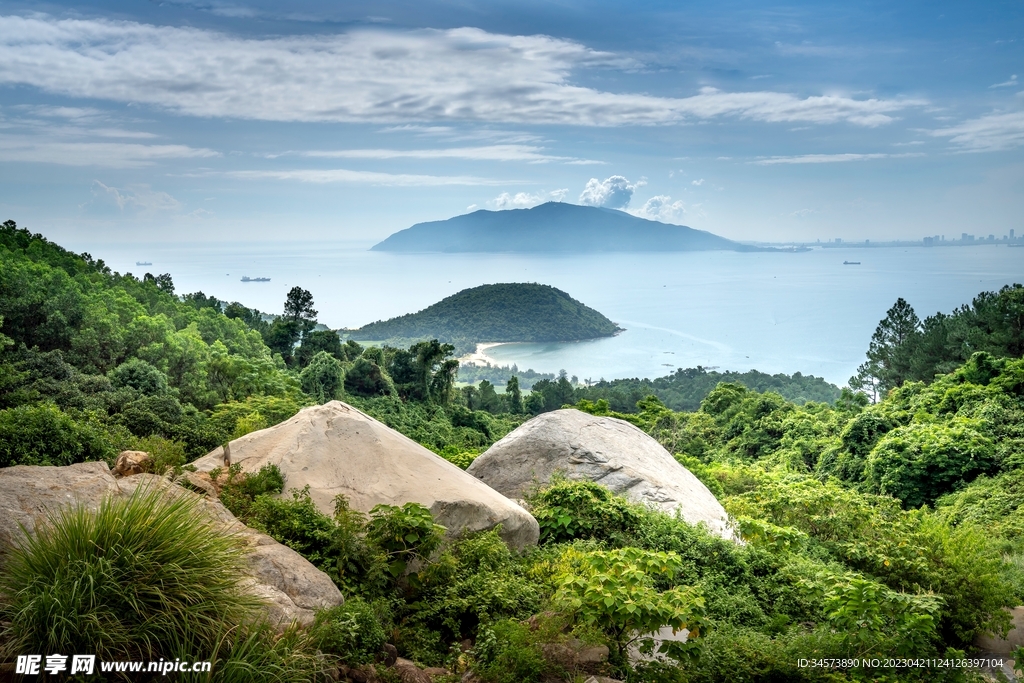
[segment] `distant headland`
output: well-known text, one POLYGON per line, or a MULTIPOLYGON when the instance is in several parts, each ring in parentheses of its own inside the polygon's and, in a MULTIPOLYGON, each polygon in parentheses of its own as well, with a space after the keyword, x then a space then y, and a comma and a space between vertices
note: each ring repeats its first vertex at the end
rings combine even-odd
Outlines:
POLYGON ((644 219, 616 210, 556 202, 550 202, 528 209, 493 211, 481 210, 445 220, 420 223, 391 235, 371 248, 375 251, 398 252, 426 252, 567 253, 697 251, 720 250, 743 251, 776 251, 778 249, 741 244, 705 231, 644 219))
POLYGON ((528 283, 503 283, 483 285, 461 291, 418 312, 368 324, 358 329, 341 331, 350 339, 375 341, 437 339, 471 350, 478 342, 544 342, 573 341, 611 336, 622 330, 616 324, 597 311, 574 299, 566 293, 548 285, 528 283))

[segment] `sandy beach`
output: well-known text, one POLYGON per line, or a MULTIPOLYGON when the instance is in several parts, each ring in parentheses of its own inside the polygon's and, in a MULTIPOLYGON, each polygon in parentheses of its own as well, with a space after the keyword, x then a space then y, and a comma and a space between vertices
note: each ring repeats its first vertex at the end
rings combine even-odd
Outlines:
POLYGON ((487 351, 492 348, 500 345, 506 342, 489 342, 487 343, 477 343, 476 348, 474 352, 463 356, 458 359, 461 365, 474 365, 483 366, 487 365, 498 366, 498 361, 487 355, 487 351))

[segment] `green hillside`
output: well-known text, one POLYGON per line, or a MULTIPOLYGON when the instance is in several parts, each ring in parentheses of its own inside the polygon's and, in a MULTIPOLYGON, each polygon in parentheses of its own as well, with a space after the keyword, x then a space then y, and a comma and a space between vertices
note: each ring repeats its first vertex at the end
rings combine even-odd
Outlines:
POLYGON ((351 339, 362 340, 411 339, 437 338, 442 341, 498 342, 528 342, 571 341, 610 336, 619 330, 616 324, 597 311, 586 306, 562 291, 548 285, 518 283, 484 285, 461 291, 419 312, 369 324, 350 333, 351 339))

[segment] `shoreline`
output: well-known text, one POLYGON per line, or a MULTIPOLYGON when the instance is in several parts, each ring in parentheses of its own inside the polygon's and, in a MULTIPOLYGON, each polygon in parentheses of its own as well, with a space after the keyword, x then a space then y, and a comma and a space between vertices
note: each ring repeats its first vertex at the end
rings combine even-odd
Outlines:
POLYGON ((478 342, 474 352, 462 356, 458 358, 460 365, 499 366, 499 362, 485 353, 490 349, 510 342, 478 342))

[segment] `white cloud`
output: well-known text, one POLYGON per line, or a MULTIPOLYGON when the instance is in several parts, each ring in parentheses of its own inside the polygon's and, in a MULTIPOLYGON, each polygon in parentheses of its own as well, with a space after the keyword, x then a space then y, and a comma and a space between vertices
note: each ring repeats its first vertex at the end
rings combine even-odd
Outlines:
POLYGON ((232 171, 221 174, 229 177, 243 179, 293 180, 317 184, 336 183, 363 184, 386 186, 448 186, 452 185, 483 186, 504 185, 510 182, 506 180, 494 180, 470 176, 442 176, 386 173, 343 169, 297 169, 280 171, 264 170, 252 170, 232 171))
POLYGON ((898 154, 876 153, 861 154, 857 153, 843 153, 839 154, 813 154, 789 156, 774 156, 749 162, 758 165, 805 164, 838 163, 893 158, 921 157, 924 153, 902 153, 898 154))
POLYGON ((523 145, 507 144, 470 147, 464 147, 441 149, 411 149, 407 150, 389 149, 320 150, 301 152, 303 156, 313 157, 367 159, 383 160, 404 158, 415 159, 454 159, 492 161, 523 161, 535 163, 543 163, 551 161, 562 161, 570 163, 604 163, 588 160, 545 154, 542 147, 523 145))
POLYGON ((817 210, 810 208, 804 208, 792 212, 787 215, 790 217, 803 218, 812 214, 817 213, 817 210))
POLYGON ((1015 87, 1021 84, 1017 80, 1018 76, 1014 73, 1007 81, 991 85, 989 88, 1015 87))
POLYGON ((493 199, 488 201, 489 205, 499 210, 529 208, 551 201, 560 202, 564 200, 568 193, 568 189, 560 189, 549 192, 532 194, 525 192, 521 192, 514 194, 503 192, 493 199))
POLYGON ((618 209, 627 207, 636 189, 646 184, 646 179, 642 178, 634 184, 623 176, 615 175, 601 181, 594 177, 589 180, 579 198, 580 203, 586 205, 618 209))
POLYGON ((967 152, 983 152, 1004 150, 1024 145, 1024 111, 1004 113, 994 113, 953 126, 927 132, 934 137, 948 137, 952 143, 967 152))
POLYGON ((702 177, 701 179, 695 180, 690 183, 694 186, 702 186, 705 181, 702 177))
POLYGON ((687 212, 684 203, 680 200, 673 202, 671 197, 666 195, 659 195, 649 198, 641 208, 628 211, 633 215, 651 220, 655 220, 666 223, 677 223, 687 212))
POLYGON ((508 36, 471 28, 406 31, 361 29, 339 34, 261 38, 245 38, 204 29, 150 25, 127 21, 64 19, 33 15, 0 17, 0 83, 28 85, 56 94, 152 105, 187 115, 283 121, 319 121, 396 123, 466 121, 608 126, 660 124, 729 116, 768 122, 847 123, 871 127, 891 122, 898 112, 927 103, 914 99, 855 99, 842 95, 801 96, 771 91, 728 93, 707 87, 690 97, 676 98, 607 92, 572 84, 573 71, 589 67, 636 68, 635 62, 567 40, 543 36, 508 36))
POLYGON ((218 157, 220 153, 204 148, 195 148, 182 145, 148 145, 132 143, 100 142, 72 142, 43 140, 32 137, 9 135, 0 135, 0 156, 6 161, 39 162, 73 166, 92 166, 110 168, 134 168, 152 165, 156 161, 172 159, 218 157))
POLYGON ((92 195, 101 203, 111 203, 121 211, 129 209, 144 213, 153 213, 161 211, 178 211, 181 207, 181 203, 171 195, 165 192, 152 190, 149 186, 143 185, 130 187, 126 189, 106 185, 98 180, 94 180, 92 188, 92 195))

